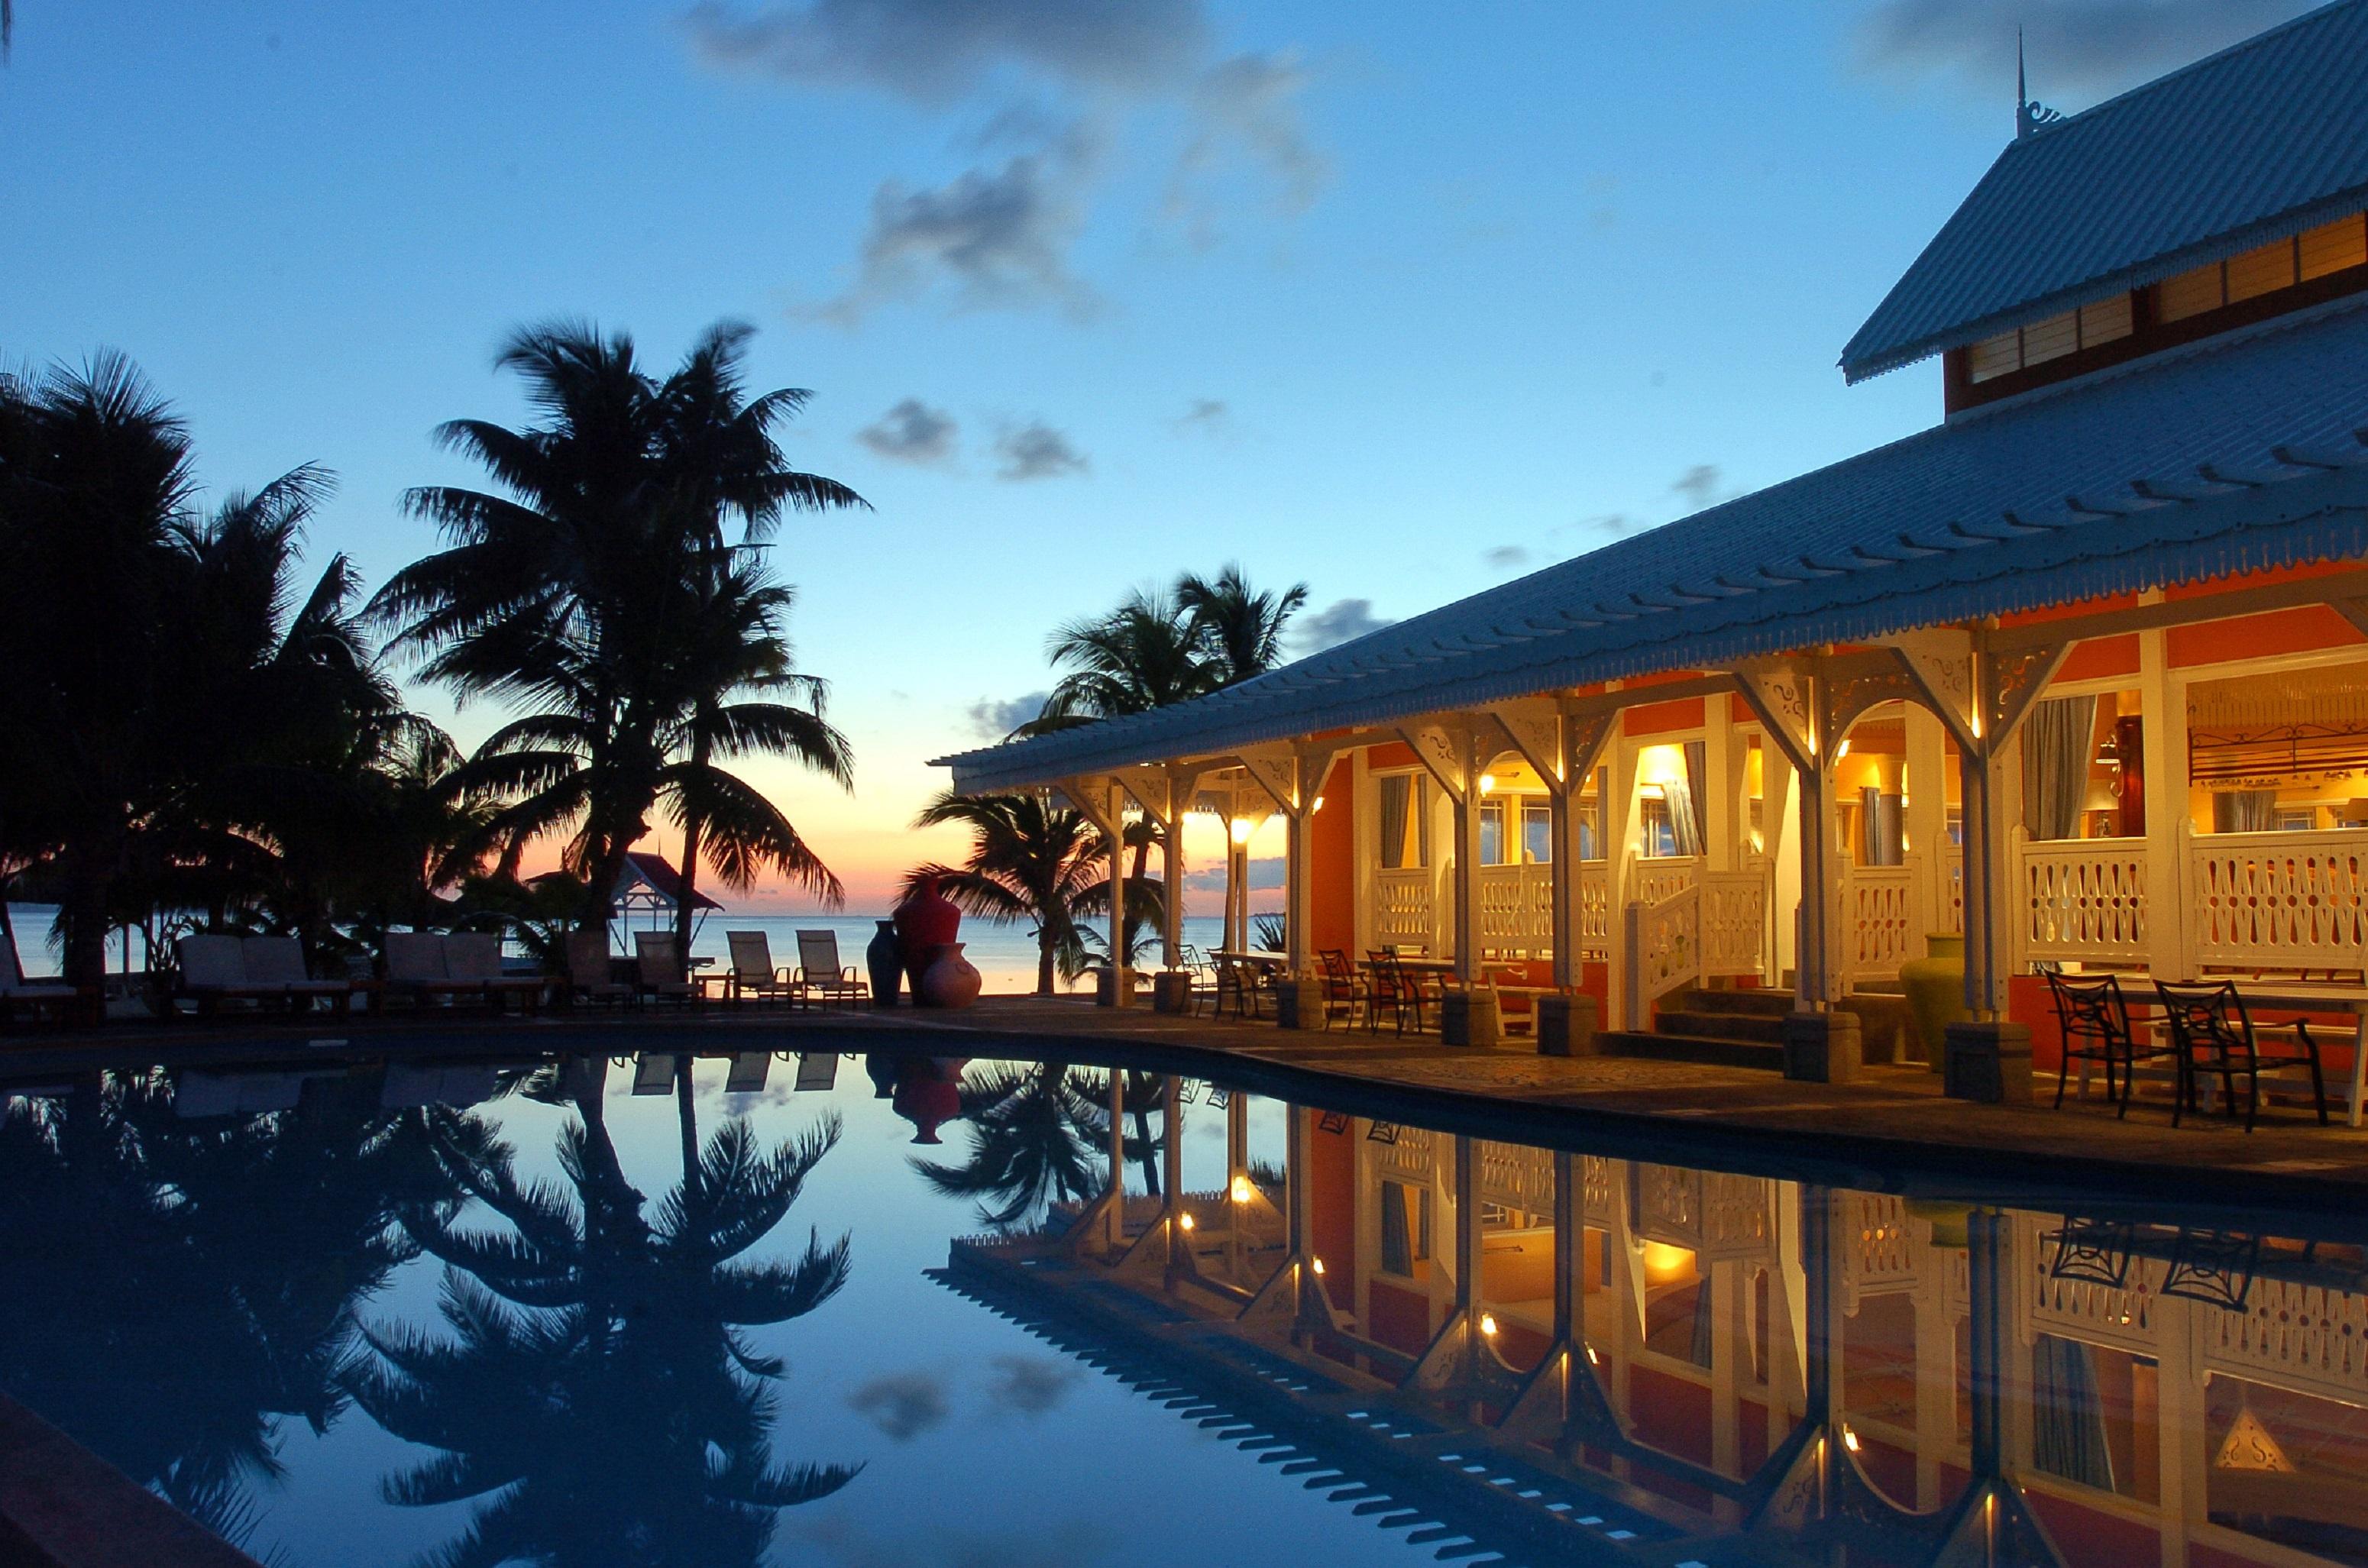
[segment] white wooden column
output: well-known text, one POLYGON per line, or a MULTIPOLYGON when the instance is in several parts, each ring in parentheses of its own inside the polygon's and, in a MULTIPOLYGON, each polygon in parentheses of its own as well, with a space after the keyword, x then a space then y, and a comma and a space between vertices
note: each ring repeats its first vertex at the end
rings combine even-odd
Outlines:
POLYGON ((1946 832, 1946 730, 1939 719, 1918 702, 1902 703, 1906 735, 1905 826, 1912 863, 1918 869, 1911 892, 1911 909, 1918 927, 1909 933, 1910 957, 1921 954, 1923 937, 1947 929, 1949 849, 1946 832))
POLYGON ((1703 873, 1734 871, 1739 863, 1740 831, 1738 822, 1737 781, 1740 772, 1735 762, 1731 700, 1724 693, 1704 697, 1703 873))
POLYGON ((1352 961, 1361 960, 1364 954, 1377 947, 1374 913, 1378 901, 1379 839, 1377 787, 1370 769, 1369 750, 1360 746, 1351 754, 1349 785, 1353 876, 1352 961))
POLYGON ((1627 1010, 1629 958, 1626 939, 1627 908, 1632 897, 1637 750, 1625 739, 1624 710, 1611 728, 1605 749, 1605 767, 1600 789, 1600 847, 1603 850, 1607 924, 1607 1012, 1615 1021, 1614 1028, 1634 1029, 1645 1027, 1649 1020, 1637 1019, 1627 1010))
POLYGON ((2185 684, 2169 667, 2165 630, 2139 631, 2143 795, 2146 847, 2146 877, 2143 909, 2149 970, 2158 976, 2184 980, 2194 973, 2192 904, 2188 883, 2189 842, 2189 745, 2185 684))

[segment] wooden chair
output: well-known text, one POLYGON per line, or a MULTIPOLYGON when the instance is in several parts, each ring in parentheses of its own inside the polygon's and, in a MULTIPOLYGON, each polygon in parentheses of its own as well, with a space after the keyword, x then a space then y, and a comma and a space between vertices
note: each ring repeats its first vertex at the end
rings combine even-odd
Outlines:
POLYGON ((1370 983, 1351 968, 1344 951, 1338 949, 1319 949, 1318 957, 1322 969, 1323 1011, 1324 1027, 1328 1031, 1333 1017, 1339 1016, 1354 1021, 1360 1007, 1367 1005, 1370 983))
POLYGON ((2264 1074, 2300 1070, 2308 1071, 2319 1124, 2329 1123, 2319 1048, 2305 1022, 2258 1030, 2234 982, 2182 985, 2157 981, 2156 988, 2168 1022, 2180 1079, 2172 1125, 2176 1126, 2184 1108, 2195 1108, 2198 1074, 2210 1072, 2220 1078, 2225 1114, 2234 1117, 2236 1080, 2243 1077, 2247 1087, 2245 1130, 2249 1133, 2255 1126, 2260 1096, 2260 1079, 2264 1074), (2259 1048, 2261 1035, 2293 1035, 2301 1050, 2299 1055, 2263 1054, 2259 1048))
POLYGON ((768 935, 762 931, 726 931, 730 965, 727 974, 727 994, 734 999, 751 995, 759 1000, 773 999, 792 1006, 805 999, 789 967, 775 967, 770 955, 768 935))
POLYGON ((567 969, 566 994, 569 999, 601 1003, 609 1006, 625 1006, 638 1000, 634 987, 613 978, 609 935, 604 927, 590 927, 568 933, 565 945, 567 969))
POLYGON ((634 933, 637 987, 641 994, 688 1006, 702 1000, 700 987, 689 978, 687 960, 675 931, 645 931, 634 933))
POLYGON ((795 981, 809 998, 819 995, 826 1005, 860 1002, 869 997, 868 983, 859 976, 853 966, 840 963, 836 932, 829 930, 801 930, 796 933, 801 960, 795 981))
POLYGON ((496 1012, 504 1010, 508 997, 518 997, 523 1011, 538 1012, 546 983, 541 976, 507 974, 502 967, 502 936, 494 932, 450 933, 444 939, 444 960, 448 981, 456 985, 473 983, 480 988, 486 1001, 496 1012))
POLYGON ((2051 970, 2042 971, 2054 1000, 2064 1044, 2055 1106, 2061 1108, 2073 1062, 2102 1062, 2109 1102, 2118 1103, 2118 1115, 2125 1118, 2134 1087, 2135 1062, 2178 1054, 2171 1045, 2139 1047, 2116 976, 2074 977, 2051 970))

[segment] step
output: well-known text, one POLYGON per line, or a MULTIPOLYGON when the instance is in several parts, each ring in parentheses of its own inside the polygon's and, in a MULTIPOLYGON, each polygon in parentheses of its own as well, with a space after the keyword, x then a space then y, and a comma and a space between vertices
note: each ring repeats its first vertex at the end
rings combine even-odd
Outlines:
POLYGON ((1775 1044, 1782 1040, 1782 1014, 1698 1010, 1690 1007, 1682 1010, 1662 1009, 1655 1014, 1654 1032, 1700 1038, 1720 1038, 1775 1044))
POLYGON ((1686 1013, 1759 1017, 1780 1017, 1793 1010, 1795 1002, 1791 991, 1762 988, 1719 989, 1690 988, 1678 994, 1675 1004, 1678 1009, 1686 1013))
POLYGON ((1782 1074, 1783 1062, 1782 1045, 1750 1040, 1640 1031, 1604 1031, 1597 1035, 1598 1048, 1603 1054, 1769 1070, 1782 1074))

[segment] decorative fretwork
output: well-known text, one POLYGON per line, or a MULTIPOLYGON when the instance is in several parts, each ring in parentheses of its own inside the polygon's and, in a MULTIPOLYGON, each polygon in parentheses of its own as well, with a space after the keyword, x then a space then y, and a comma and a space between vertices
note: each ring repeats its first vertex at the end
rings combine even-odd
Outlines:
POLYGON ((2249 833, 2199 836, 2190 847, 2190 894, 2196 920, 2194 959, 2203 965, 2358 969, 2368 963, 2368 830, 2338 832, 2249 833))
POLYGON ((1766 1251, 1771 1235, 1770 1215, 1773 1184, 1765 1178, 1639 1162, 1631 1164, 1632 1227, 1639 1237, 1692 1250, 1705 1262, 1758 1256, 1766 1251))
POLYGON ((2245 1308, 2203 1313, 2202 1325, 2203 1359, 2209 1370, 2284 1386, 2354 1405, 2368 1403, 2368 1296, 2323 1286, 2261 1278, 2253 1281, 2245 1308))
POLYGON ((1428 946, 1434 938, 1432 873, 1425 868, 1383 869, 1376 873, 1375 937, 1383 946, 1428 946))
POLYGON ((2129 1227, 2093 1221, 2066 1220, 2061 1230, 2041 1233, 2044 1222, 2036 1216, 2025 1216, 2035 1277, 2026 1335, 2039 1333, 2129 1350, 2138 1355, 2156 1356, 2153 1317, 2160 1265, 2132 1252, 2129 1227))
POLYGON ((1481 1195, 1483 1202, 1536 1217, 1551 1217, 1554 1210, 1555 1181, 1553 1155, 1548 1151, 1531 1146, 1483 1141, 1478 1149, 1481 1195))
POLYGON ((1550 864, 1481 866, 1475 880, 1481 940, 1491 949, 1542 951, 1551 946, 1553 932, 1553 870, 1550 864))
POLYGON ((1894 1195, 1858 1191, 1846 1195, 1842 1212, 1844 1251, 1843 1311, 1855 1313, 1861 1297, 1873 1294, 1911 1292, 1921 1277, 1905 1199, 1894 1195))
POLYGON ((2022 846, 2021 873, 2025 901, 2025 953, 2033 960, 2143 961, 2146 957, 2146 846, 2143 840, 2040 840, 2022 846))
POLYGON ((1845 884, 1847 917, 1844 935, 1849 944, 1848 977, 1853 980, 1895 978, 1902 962, 1914 954, 1913 869, 1908 866, 1851 868, 1845 884))

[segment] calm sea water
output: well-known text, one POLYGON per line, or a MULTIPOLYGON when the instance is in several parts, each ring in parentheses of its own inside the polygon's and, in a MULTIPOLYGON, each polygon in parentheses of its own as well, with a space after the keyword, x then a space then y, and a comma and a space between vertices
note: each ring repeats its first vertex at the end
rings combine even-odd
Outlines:
MULTIPOLYGON (((708 915, 694 933, 692 955, 710 957, 721 965, 728 960, 727 930, 765 931, 777 965, 797 963, 797 930, 829 929, 837 935, 843 961, 862 968, 864 949, 874 933, 879 916, 813 915, 789 915, 720 913, 708 915)), ((1035 984, 1037 958, 1034 941, 1026 926, 1000 926, 965 916, 962 930, 966 957, 980 970, 989 994, 1030 991, 1035 984)), ((8 907, 27 971, 53 973, 58 960, 49 937, 56 911, 54 906, 14 903, 8 907)), ((1224 923, 1219 917, 1186 917, 1183 939, 1198 947, 1218 946, 1224 923)), ((124 967, 122 941, 110 939, 108 954, 109 970, 124 967)), ((143 968, 147 960, 135 936, 132 942, 131 964, 143 968)))

